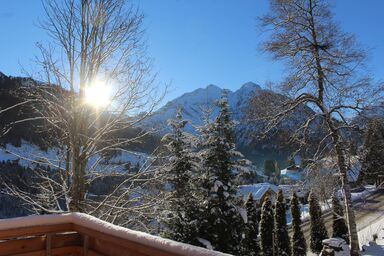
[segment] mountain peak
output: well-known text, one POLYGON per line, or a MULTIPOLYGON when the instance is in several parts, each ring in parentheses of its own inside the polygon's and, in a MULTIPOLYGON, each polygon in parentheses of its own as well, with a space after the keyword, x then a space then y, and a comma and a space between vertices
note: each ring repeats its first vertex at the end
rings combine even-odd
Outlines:
POLYGON ((210 93, 219 94, 217 93, 221 94, 223 90, 222 88, 218 86, 213 84, 210 84, 208 85, 202 90, 207 91, 205 92, 212 94, 210 93))
POLYGON ((206 86, 206 89, 210 89, 221 90, 221 88, 216 85, 212 84, 210 84, 206 86))
POLYGON ((253 82, 249 81, 249 82, 244 83, 239 90, 243 90, 250 91, 260 90, 261 88, 262 87, 257 84, 253 82))
POLYGON ((199 88, 191 92, 183 94, 181 97, 175 99, 176 101, 179 99, 185 99, 190 100, 194 97, 194 101, 199 101, 203 98, 215 98, 219 97, 222 93, 223 89, 215 85, 211 84, 210 84, 203 88, 199 88))

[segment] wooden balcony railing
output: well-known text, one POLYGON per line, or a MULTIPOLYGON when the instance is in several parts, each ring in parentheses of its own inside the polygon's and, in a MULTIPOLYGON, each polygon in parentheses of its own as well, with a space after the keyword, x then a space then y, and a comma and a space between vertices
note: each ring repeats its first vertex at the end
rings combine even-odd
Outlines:
POLYGON ((8 255, 19 256, 112 256, 179 256, 183 255, 210 256, 220 256, 229 255, 185 244, 158 237, 116 226, 85 214, 75 213, 55 215, 30 216, 26 217, 0 220, 0 256, 8 255))

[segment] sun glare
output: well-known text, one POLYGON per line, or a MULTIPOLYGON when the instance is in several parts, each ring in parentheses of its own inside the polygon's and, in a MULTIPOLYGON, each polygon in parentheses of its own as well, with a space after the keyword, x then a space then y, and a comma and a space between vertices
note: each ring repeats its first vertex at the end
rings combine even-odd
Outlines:
POLYGON ((103 107, 109 104, 110 102, 110 88, 102 81, 97 80, 86 88, 85 91, 85 101, 86 103, 95 107, 103 107))

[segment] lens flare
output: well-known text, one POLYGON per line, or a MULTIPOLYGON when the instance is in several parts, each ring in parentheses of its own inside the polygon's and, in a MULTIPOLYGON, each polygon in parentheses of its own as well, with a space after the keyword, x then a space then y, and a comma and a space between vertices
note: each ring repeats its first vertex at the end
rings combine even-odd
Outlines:
POLYGON ((107 106, 110 102, 110 88, 105 82, 98 80, 96 80, 88 86, 86 87, 85 92, 85 102, 88 104, 98 108, 107 106))

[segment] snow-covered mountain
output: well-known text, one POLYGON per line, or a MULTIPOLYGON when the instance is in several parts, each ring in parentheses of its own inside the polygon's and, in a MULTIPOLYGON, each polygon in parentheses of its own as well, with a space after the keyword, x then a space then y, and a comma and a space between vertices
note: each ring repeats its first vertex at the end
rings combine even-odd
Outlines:
POLYGON ((186 127, 189 132, 195 133, 195 128, 203 124, 204 112, 206 111, 210 112, 211 119, 212 118, 216 117, 218 113, 218 108, 215 104, 216 101, 220 99, 224 92, 226 90, 230 107, 232 112, 232 116, 235 121, 241 121, 244 119, 247 105, 251 96, 263 90, 260 86, 252 82, 247 82, 235 91, 227 90, 211 84, 204 88, 200 88, 188 93, 186 93, 179 97, 169 102, 163 107, 150 116, 145 122, 145 126, 150 127, 154 127, 160 129, 160 133, 164 133, 168 131, 167 120, 175 118, 178 109, 182 109, 184 119, 189 120, 190 124, 186 127))
MULTIPOLYGON (((226 90, 233 120, 237 123, 235 131, 237 147, 242 153, 256 164, 261 166, 265 159, 276 159, 282 162, 286 160, 291 151, 285 144, 289 136, 281 136, 281 134, 287 134, 300 122, 304 121, 305 115, 302 111, 293 114, 291 118, 284 123, 281 128, 280 138, 269 138, 264 141, 256 141, 255 138, 261 131, 257 123, 250 123, 246 121, 247 112, 249 111, 249 100, 254 96, 267 90, 252 82, 246 82, 237 91, 226 90), (281 137, 285 140, 281 142, 281 137)), ((163 135, 169 131, 167 120, 175 118, 177 112, 180 107, 183 111, 183 118, 190 122, 186 128, 187 131, 196 134, 196 127, 201 126, 205 117, 204 112, 210 108, 210 118, 216 118, 219 109, 214 103, 222 96, 225 89, 223 89, 215 85, 209 85, 204 88, 200 88, 185 94, 169 102, 159 110, 155 112, 145 121, 144 126, 147 128, 154 128, 159 130, 159 134, 163 135)), ((283 97, 276 93, 276 97, 283 97)), ((261 108, 264 106, 256 106, 261 108)))

